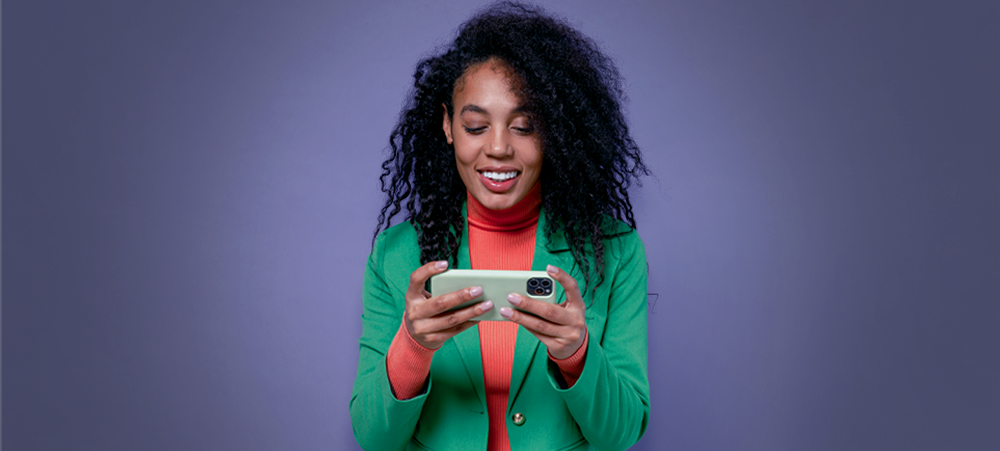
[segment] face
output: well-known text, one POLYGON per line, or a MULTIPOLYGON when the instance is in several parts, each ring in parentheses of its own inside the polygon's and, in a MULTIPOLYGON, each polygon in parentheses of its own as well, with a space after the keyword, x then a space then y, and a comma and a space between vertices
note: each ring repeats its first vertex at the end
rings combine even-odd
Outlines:
POLYGON ((453 145, 459 174, 471 195, 485 207, 495 210, 509 208, 524 198, 539 178, 542 165, 542 151, 539 137, 521 101, 511 88, 504 66, 495 60, 490 60, 469 68, 457 83, 453 94, 454 120, 445 111, 443 125, 448 143, 453 145))

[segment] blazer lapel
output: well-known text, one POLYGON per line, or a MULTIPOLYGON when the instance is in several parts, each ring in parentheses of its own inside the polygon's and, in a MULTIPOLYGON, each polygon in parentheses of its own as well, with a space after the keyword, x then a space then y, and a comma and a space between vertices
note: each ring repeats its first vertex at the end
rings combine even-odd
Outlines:
MULTIPOLYGON (((453 337, 449 341, 457 347, 474 389, 480 400, 485 411, 486 404, 482 358, 478 325, 477 325, 453 337)), ((471 263, 468 240, 468 223, 466 219, 458 253, 458 260, 456 269, 471 269, 471 263)), ((467 217, 466 208, 463 204, 463 217, 467 217)))
POLYGON ((478 325, 477 325, 453 337, 449 342, 454 344, 457 348, 460 356, 465 367, 473 387, 484 409, 486 408, 486 404, 482 358, 478 325))
MULTIPOLYGON (((571 255, 567 252, 568 248, 561 233, 556 233, 551 240, 545 236, 546 219, 544 209, 540 212, 536 232, 536 238, 535 251, 531 269, 535 271, 545 271, 548 265, 554 265, 568 271, 572 269, 566 263, 571 265, 573 261, 571 255), (569 255, 569 260, 565 259, 569 255)), ((508 410, 512 407, 519 394, 524 379, 529 369, 534 362, 536 352, 544 352, 544 349, 539 349, 540 341, 523 327, 519 327, 517 337, 514 360, 510 382, 508 410)), ((555 286, 558 303, 562 303, 565 299, 565 294, 558 282, 555 286)))

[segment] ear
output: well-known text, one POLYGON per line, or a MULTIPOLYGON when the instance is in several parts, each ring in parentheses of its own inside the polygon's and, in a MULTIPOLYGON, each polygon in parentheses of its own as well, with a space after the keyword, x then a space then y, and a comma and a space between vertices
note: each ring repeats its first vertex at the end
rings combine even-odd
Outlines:
POLYGON ((451 119, 448 113, 446 105, 442 102, 443 116, 443 128, 446 138, 448 144, 453 144, 452 129, 451 119))

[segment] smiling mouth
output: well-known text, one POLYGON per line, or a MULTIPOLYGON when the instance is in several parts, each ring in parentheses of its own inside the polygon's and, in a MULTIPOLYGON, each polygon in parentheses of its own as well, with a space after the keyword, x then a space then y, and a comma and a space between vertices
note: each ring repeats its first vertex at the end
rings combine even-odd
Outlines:
POLYGON ((518 176, 521 173, 518 171, 506 171, 502 172, 490 171, 479 171, 483 176, 492 181, 497 183, 501 183, 514 178, 518 176))

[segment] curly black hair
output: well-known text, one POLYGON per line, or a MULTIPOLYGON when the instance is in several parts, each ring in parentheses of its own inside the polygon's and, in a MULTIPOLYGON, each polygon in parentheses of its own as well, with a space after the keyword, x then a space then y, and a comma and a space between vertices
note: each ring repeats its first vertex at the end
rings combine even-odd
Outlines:
POLYGON ((649 172, 631 135, 621 107, 626 99, 622 78, 612 60, 603 54, 595 43, 572 27, 535 6, 506 1, 487 6, 460 27, 454 42, 417 64, 412 92, 389 139, 391 151, 382 165, 381 188, 386 195, 374 236, 390 226, 392 218, 405 208, 418 233, 421 263, 443 259, 456 262, 464 221, 462 206, 467 191, 458 173, 454 152, 442 130, 442 104, 453 115, 452 97, 456 82, 470 67, 488 60, 499 60, 511 73, 512 83, 541 138, 543 161, 541 175, 542 203, 547 219, 546 236, 562 232, 589 288, 594 275, 599 286, 603 280, 604 254, 603 239, 613 234, 609 216, 636 228, 628 190, 649 172))

